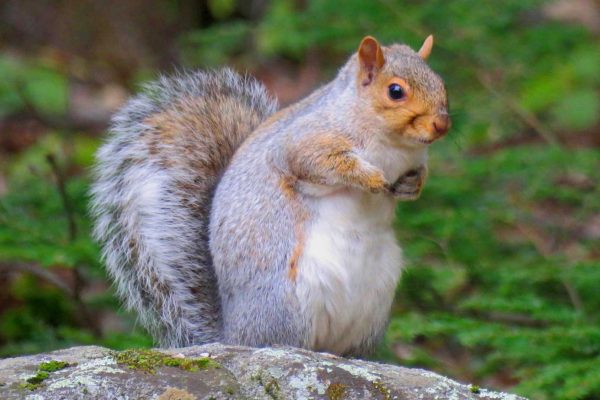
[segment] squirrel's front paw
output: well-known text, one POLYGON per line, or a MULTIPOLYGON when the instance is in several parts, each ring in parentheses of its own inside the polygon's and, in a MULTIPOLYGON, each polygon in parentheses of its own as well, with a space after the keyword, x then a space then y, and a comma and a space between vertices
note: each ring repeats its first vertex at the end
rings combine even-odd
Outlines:
POLYGON ((410 201, 415 200, 419 197, 425 182, 427 175, 427 169, 424 165, 420 167, 407 172, 403 175, 392 185, 388 189, 389 193, 401 201, 410 201))
POLYGON ((350 181, 351 186, 352 186, 369 191, 374 194, 387 191, 389 183, 386 180, 383 171, 362 160, 359 167, 353 175, 350 181))
POLYGON ((368 180, 367 187, 369 188, 370 192, 374 194, 379 193, 386 190, 388 184, 384 177, 383 173, 378 173, 371 176, 368 180))

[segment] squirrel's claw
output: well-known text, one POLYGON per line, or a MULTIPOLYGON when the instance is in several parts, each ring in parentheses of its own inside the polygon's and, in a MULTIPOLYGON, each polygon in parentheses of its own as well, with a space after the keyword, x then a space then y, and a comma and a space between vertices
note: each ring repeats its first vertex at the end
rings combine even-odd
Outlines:
POLYGON ((397 199, 403 201, 410 201, 415 200, 419 197, 425 182, 427 175, 427 171, 426 167, 422 166, 418 168, 407 172, 403 175, 393 184, 388 186, 389 193, 397 199))

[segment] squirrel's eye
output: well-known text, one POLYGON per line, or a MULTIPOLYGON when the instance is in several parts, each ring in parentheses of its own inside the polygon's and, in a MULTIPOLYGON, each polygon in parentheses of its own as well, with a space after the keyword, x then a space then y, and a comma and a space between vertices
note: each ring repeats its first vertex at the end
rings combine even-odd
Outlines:
POLYGON ((398 84, 397 83, 393 83, 388 86, 388 91, 389 97, 393 100, 400 100, 404 98, 405 96, 405 92, 403 88, 398 84))

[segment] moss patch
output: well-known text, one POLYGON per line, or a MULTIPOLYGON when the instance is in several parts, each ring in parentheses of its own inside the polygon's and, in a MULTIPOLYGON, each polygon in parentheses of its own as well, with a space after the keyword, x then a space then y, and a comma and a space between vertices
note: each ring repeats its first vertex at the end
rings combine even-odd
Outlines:
POLYGON ((274 379, 272 379, 264 386, 265 390, 269 396, 270 395, 272 398, 276 398, 276 396, 280 395, 280 387, 278 382, 274 379))
POLYGON ((51 373, 68 367, 72 365, 62 361, 56 361, 52 360, 52 361, 42 363, 38 366, 38 370, 36 375, 28 379, 24 382, 19 384, 19 387, 32 391, 38 389, 45 380, 49 378, 50 374, 51 373))
POLYGON ((42 382, 49 377, 49 373, 42 371, 41 371, 36 374, 36 375, 32 377, 27 379, 26 382, 32 384, 38 384, 42 382))
POLYGON ((275 400, 283 399, 280 386, 277 380, 266 371, 262 370, 256 374, 251 377, 252 380, 256 380, 264 389, 266 394, 271 398, 275 400))
POLYGON ((235 394, 236 391, 234 387, 228 386, 227 388, 226 386, 225 392, 226 394, 231 395, 235 394))
POLYGON ((70 366, 70 364, 66 362, 62 361, 56 361, 52 360, 52 361, 41 363, 38 368, 39 371, 52 372, 58 371, 70 366))
POLYGON ((480 387, 477 385, 470 385, 469 388, 470 392, 475 394, 479 394, 480 392, 480 387))
POLYGON ((131 369, 139 369, 151 374, 155 373, 157 369, 164 366, 180 368, 187 371, 194 372, 205 369, 212 368, 219 368, 220 364, 209 358, 179 358, 168 355, 155 350, 139 349, 127 350, 116 353, 114 357, 118 364, 122 364, 126 365, 131 369))
POLYGON ((37 389, 42 385, 40 384, 35 384, 24 382, 25 383, 20 383, 19 386, 20 388, 28 390, 33 391, 37 389))
POLYGON ((30 390, 34 390, 40 387, 41 383, 46 379, 49 377, 49 373, 42 371, 38 371, 38 373, 34 376, 30 378, 28 378, 25 382, 18 385, 22 388, 30 390))
POLYGON ((374 387, 377 391, 383 395, 383 399, 386 400, 390 400, 391 398, 391 392, 383 383, 379 381, 376 381, 372 383, 374 387))
POLYGON ((346 386, 340 383, 331 383, 326 390, 326 396, 331 400, 340 400, 344 398, 346 391, 346 386))

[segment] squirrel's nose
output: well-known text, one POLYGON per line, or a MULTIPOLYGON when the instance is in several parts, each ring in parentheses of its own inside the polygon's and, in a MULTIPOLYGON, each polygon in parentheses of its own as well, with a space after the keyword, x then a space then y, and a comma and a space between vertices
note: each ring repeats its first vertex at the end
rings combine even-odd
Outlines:
POLYGON ((451 121, 448 115, 446 114, 438 114, 435 118, 433 122, 433 127, 435 132, 440 136, 441 136, 447 133, 451 125, 451 121))

